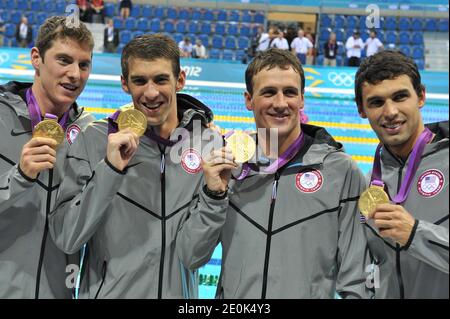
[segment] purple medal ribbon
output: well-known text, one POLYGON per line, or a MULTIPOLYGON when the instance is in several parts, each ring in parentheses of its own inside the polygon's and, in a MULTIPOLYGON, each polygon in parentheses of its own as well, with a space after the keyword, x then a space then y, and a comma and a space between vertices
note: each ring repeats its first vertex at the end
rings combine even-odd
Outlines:
MULTIPOLYGON (((297 138, 288 148, 285 152, 278 157, 279 158, 266 168, 261 170, 267 174, 273 174, 291 160, 298 152, 302 147, 304 143, 304 135, 302 131, 297 138)), ((259 168, 255 164, 251 163, 244 163, 241 174, 235 179, 239 180, 243 180, 249 174, 252 169, 256 171, 259 168)))
MULTIPOLYGON (((145 135, 150 139, 156 142, 156 143, 171 147, 172 146, 186 138, 186 136, 182 135, 181 134, 177 140, 172 140, 163 138, 160 136, 154 133, 151 129, 147 128, 146 132, 145 130, 145 135)), ((115 113, 108 117, 108 135, 112 133, 114 133, 118 132, 118 127, 116 122, 121 112, 121 110, 117 110, 115 113)))
MULTIPOLYGON (((393 199, 393 203, 399 204, 403 203, 407 198, 411 189, 413 178, 418 167, 420 163, 423 152, 426 144, 429 143, 433 136, 433 133, 427 128, 420 134, 420 135, 414 147, 410 156, 410 160, 407 167, 406 174, 401 184, 400 189, 398 193, 393 199)), ((371 179, 371 185, 374 185, 384 187, 384 183, 382 181, 381 165, 380 156, 380 152, 382 145, 378 144, 376 151, 371 179)))
MULTIPOLYGON (((41 111, 33 93, 30 87, 26 92, 26 97, 28 109, 30 117, 32 130, 34 130, 34 128, 38 123, 42 121, 41 111)), ((63 114, 62 118, 58 122, 65 132, 68 122, 68 118, 70 109, 63 114)), ((49 113, 45 113, 45 118, 57 120, 57 116, 49 113)))

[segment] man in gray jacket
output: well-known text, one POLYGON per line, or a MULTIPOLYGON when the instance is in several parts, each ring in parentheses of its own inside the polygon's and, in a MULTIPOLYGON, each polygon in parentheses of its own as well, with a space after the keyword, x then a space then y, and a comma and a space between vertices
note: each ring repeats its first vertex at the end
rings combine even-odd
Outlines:
POLYGON ((0 298, 71 298, 70 282, 66 287, 68 256, 58 249, 48 235, 48 215, 54 204, 56 193, 60 183, 63 166, 69 146, 75 139, 78 132, 95 118, 87 114, 74 102, 83 90, 90 74, 92 53, 94 44, 92 35, 82 22, 79 27, 68 25, 65 17, 50 17, 40 28, 35 47, 31 49, 31 62, 35 70, 34 83, 10 82, 0 87, 0 278, 0 298), (31 138, 34 128, 46 114, 57 118, 64 131, 64 141, 57 147, 54 139, 41 137, 31 138))
MULTIPOLYGON (((126 45, 122 54, 122 88, 132 96, 134 107, 145 114, 147 121, 147 132, 140 138, 129 129, 118 130, 117 120, 123 108, 107 119, 95 122, 79 135, 69 154, 64 179, 58 194, 57 208, 52 214, 50 221, 51 234, 59 247, 68 253, 76 252, 87 242, 85 268, 82 272, 80 298, 196 298, 198 294, 196 273, 183 267, 176 254, 175 248, 179 243, 176 237, 179 226, 187 217, 188 209, 198 194, 202 178, 201 163, 202 147, 195 144, 207 133, 205 128, 212 119, 212 111, 199 101, 189 95, 177 93, 185 86, 186 74, 180 67, 179 49, 171 38, 161 35, 144 35, 135 38, 126 45)), ((220 135, 215 133, 219 143, 223 142, 220 135)))
POLYGON ((425 91, 417 66, 412 59, 399 52, 393 51, 383 51, 365 60, 360 67, 356 75, 355 94, 360 116, 368 119, 381 142, 376 152, 374 166, 370 178, 370 183, 384 187, 390 199, 390 203, 378 205, 366 224, 369 230, 370 246, 379 269, 379 287, 376 291, 375 298, 449 298, 449 231, 448 227, 449 207, 449 192, 448 188, 449 174, 449 142, 448 121, 424 125, 420 110, 425 104, 425 91))
POLYGON ((255 140, 262 151, 258 159, 243 164, 242 172, 236 175, 227 188, 230 171, 236 168, 235 158, 228 147, 213 152, 204 161, 205 184, 200 193, 198 204, 192 208, 190 218, 183 224, 177 239, 182 245, 177 247, 180 258, 187 267, 194 269, 206 263, 210 258, 218 241, 223 245, 222 267, 217 296, 223 298, 335 298, 335 290, 344 298, 360 298, 369 297, 370 293, 366 285, 366 241, 357 208, 357 201, 364 186, 364 178, 356 163, 342 150, 342 145, 336 142, 323 128, 299 123, 299 110, 303 108, 305 79, 303 70, 297 58, 290 52, 277 49, 271 49, 257 55, 247 68, 245 101, 248 110, 253 111, 258 132, 255 140))

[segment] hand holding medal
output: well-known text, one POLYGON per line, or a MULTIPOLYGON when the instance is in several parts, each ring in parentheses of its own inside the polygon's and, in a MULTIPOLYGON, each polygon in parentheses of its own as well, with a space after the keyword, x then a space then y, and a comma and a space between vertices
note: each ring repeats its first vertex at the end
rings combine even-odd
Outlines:
POLYGON ((143 136, 147 128, 147 118, 142 112, 138 110, 133 108, 134 109, 129 109, 122 111, 119 115, 117 120, 119 131, 129 128, 132 132, 133 131, 138 137, 143 136))
POLYGON ((253 138, 247 134, 242 132, 234 132, 231 136, 226 139, 226 144, 228 148, 230 148, 235 158, 235 163, 244 163, 249 161, 254 155, 256 151, 256 144, 253 138))
POLYGON ((57 121, 57 117, 51 114, 46 114, 45 119, 36 125, 33 130, 33 137, 44 137, 54 139, 57 144, 56 148, 63 142, 64 138, 64 131, 60 124, 57 121))
POLYGON ((370 187, 363 192, 360 196, 358 203, 358 207, 362 215, 363 215, 367 218, 371 218, 374 212, 377 205, 381 204, 385 204, 389 203, 389 198, 381 185, 377 185, 372 183, 370 187))

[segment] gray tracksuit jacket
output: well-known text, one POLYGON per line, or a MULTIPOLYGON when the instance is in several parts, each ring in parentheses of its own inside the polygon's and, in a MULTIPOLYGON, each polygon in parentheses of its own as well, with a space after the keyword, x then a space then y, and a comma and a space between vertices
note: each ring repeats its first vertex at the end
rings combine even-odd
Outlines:
MULTIPOLYGON (((449 138, 448 121, 425 125, 436 135, 431 143, 426 145, 420 163, 413 180, 411 190, 406 200, 402 205, 416 220, 412 233, 407 244, 401 247, 390 239, 384 239, 379 236, 378 230, 370 219, 366 224, 369 237, 369 244, 375 262, 378 266, 379 272, 379 285, 375 289, 375 298, 449 298, 449 153, 449 138)), ((381 159, 382 179, 387 187, 390 198, 394 197, 399 189, 408 165, 387 150, 381 153, 381 159)))
POLYGON ((218 241, 222 246, 222 269, 217 294, 218 298, 334 298, 336 290, 343 297, 365 298, 370 296, 370 292, 365 286, 366 277, 364 261, 368 259, 364 228, 360 223, 357 201, 365 183, 364 177, 354 161, 342 151, 342 146, 334 141, 324 128, 301 124, 305 137, 305 144, 293 159, 274 174, 252 174, 240 181, 230 181, 227 199, 214 199, 201 191, 197 205, 191 211, 191 215, 182 226, 177 240, 182 244, 177 247, 180 258, 187 267, 194 269, 206 263, 210 258, 218 241))
POLYGON ((48 234, 47 217, 54 204, 57 190, 60 184, 60 178, 69 145, 68 139, 73 142, 77 132, 94 119, 75 104, 70 111, 65 141, 57 148, 57 162, 54 169, 41 172, 36 181, 28 179, 17 166, 20 158, 23 145, 31 139, 31 123, 26 103, 24 102, 25 90, 31 87, 31 83, 10 82, 0 87, 0 251, 0 298, 71 298, 71 290, 66 287, 66 265, 73 262, 78 263, 78 258, 71 258, 58 249, 48 234))
MULTIPOLYGON (((198 298, 197 273, 184 268, 177 257, 175 247, 179 244, 176 235, 181 222, 185 219, 190 205, 198 195, 202 174, 199 157, 195 157, 190 149, 195 148, 198 155, 203 151, 195 146, 193 136, 205 131, 203 126, 212 120, 212 113, 205 105, 188 95, 178 94, 177 100, 180 123, 179 128, 186 128, 189 132, 186 138, 172 146, 166 146, 145 135, 141 137, 138 150, 123 173, 118 171, 105 159, 108 136, 108 121, 96 121, 81 133, 69 154, 63 183, 58 194, 58 204, 50 219, 51 234, 58 246, 68 253, 75 252, 88 242, 85 264, 81 279, 80 298, 198 298), (191 128, 195 120, 201 120, 203 127, 199 132, 191 128)), ((173 133, 170 140, 177 140, 179 134, 173 133)))

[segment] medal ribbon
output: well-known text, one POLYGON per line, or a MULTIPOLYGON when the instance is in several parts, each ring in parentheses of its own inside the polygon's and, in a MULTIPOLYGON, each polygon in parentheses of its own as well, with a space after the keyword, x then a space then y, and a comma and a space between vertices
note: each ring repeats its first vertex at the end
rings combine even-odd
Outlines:
MULTIPOLYGON (((31 88, 27 88, 26 95, 27 104, 31 122, 32 130, 34 130, 34 128, 38 123, 42 121, 42 117, 40 108, 34 95, 31 88)), ((70 108, 63 114, 62 118, 58 122, 65 132, 67 127, 70 108)), ((45 118, 57 120, 57 116, 49 113, 45 113, 45 118)))
MULTIPOLYGON (((426 144, 429 143, 433 136, 433 134, 428 128, 424 128, 426 129, 421 133, 412 150, 404 179, 402 181, 400 189, 397 195, 392 199, 396 204, 400 204, 404 202, 407 198, 411 189, 413 178, 418 167, 420 163, 423 152, 426 144)), ((378 144, 376 151, 371 179, 371 184, 379 186, 384 187, 382 180, 380 153, 382 145, 378 144)))
MULTIPOLYGON (((291 160, 298 152, 304 144, 304 135, 302 131, 297 138, 288 148, 284 153, 279 156, 277 160, 276 160, 266 168, 261 171, 267 174, 273 174, 291 160)), ((252 163, 244 163, 241 174, 235 179, 239 180, 243 180, 250 172, 250 170, 258 171, 258 166, 252 163)))
MULTIPOLYGON (((177 140, 172 140, 163 138, 153 132, 151 129, 147 128, 146 132, 145 130, 145 135, 150 139, 159 144, 161 144, 167 146, 172 146, 181 141, 185 139, 187 137, 184 135, 180 135, 177 140)), ((121 112, 121 110, 117 110, 115 113, 108 117, 108 135, 112 133, 114 133, 118 132, 118 127, 116 122, 121 112)))

